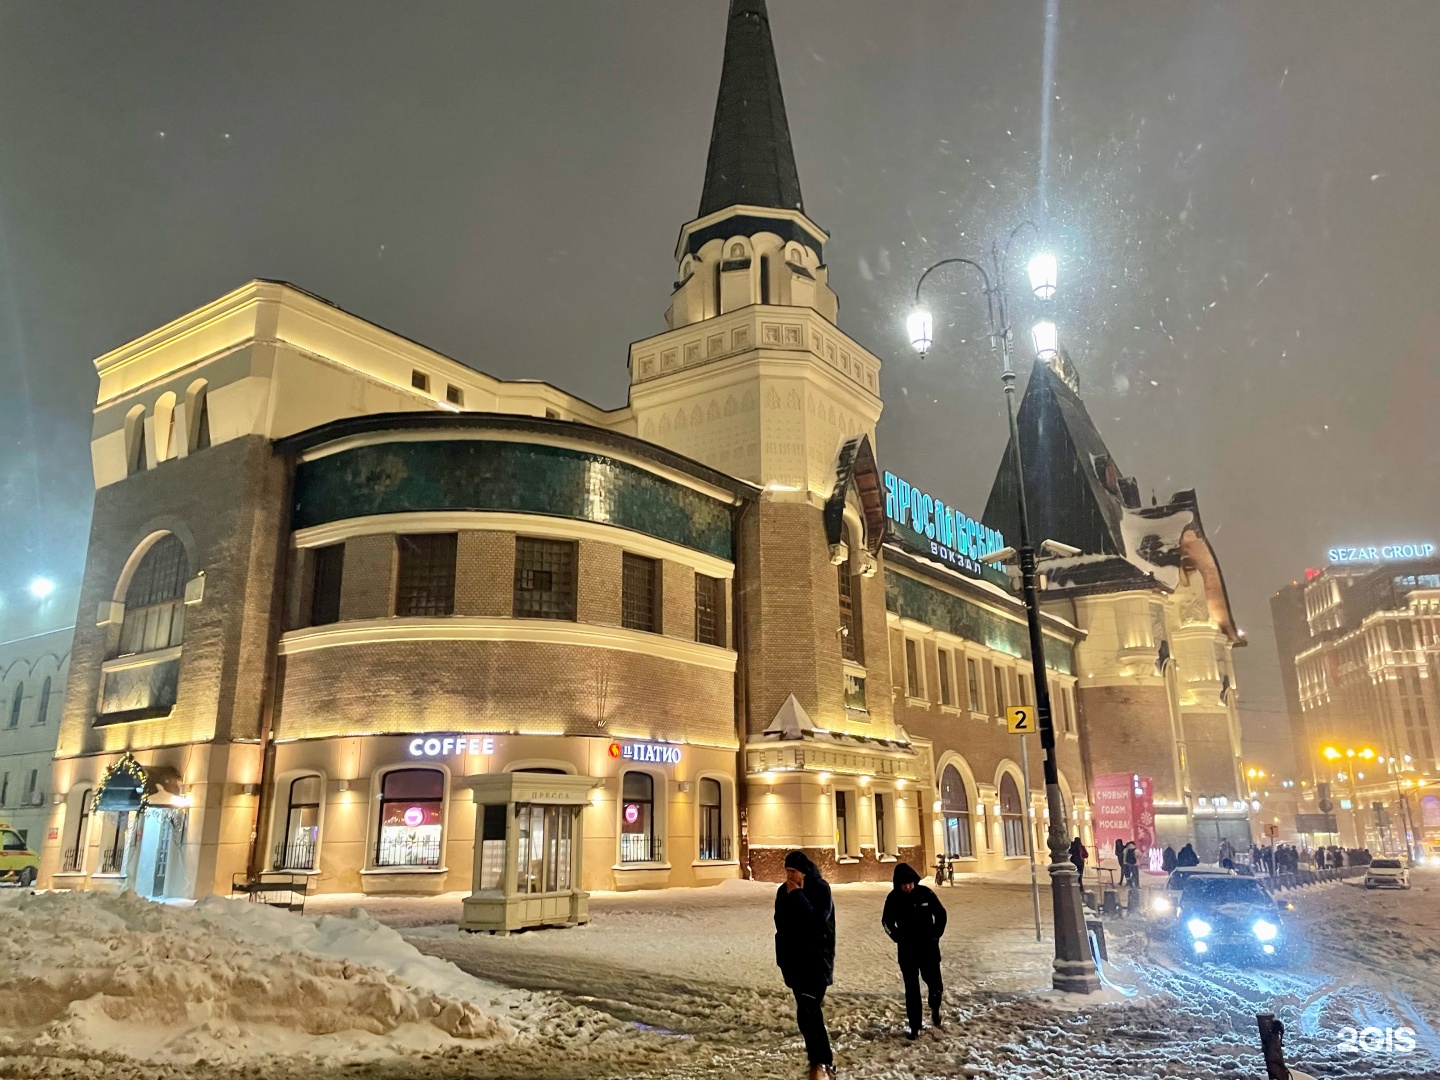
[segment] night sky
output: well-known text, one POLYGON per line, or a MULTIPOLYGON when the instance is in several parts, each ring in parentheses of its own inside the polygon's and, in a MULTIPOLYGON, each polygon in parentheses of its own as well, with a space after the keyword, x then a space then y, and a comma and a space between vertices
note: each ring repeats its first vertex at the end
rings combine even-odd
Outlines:
MULTIPOLYGON (((844 328, 885 360, 879 451, 883 465, 979 514, 1004 447, 1003 403, 974 295, 936 294, 937 345, 925 362, 909 353, 902 327, 918 271, 941 256, 974 253, 1025 215, 1043 219, 1062 260, 1057 318, 1093 418, 1146 497, 1194 486, 1251 648, 1237 654, 1248 741, 1283 718, 1267 598, 1333 546, 1440 537, 1440 63, 1440 3, 1060 1, 1046 207, 1040 199, 1043 1, 770 0, 772 21, 807 211, 834 236, 827 252, 844 328)), ((0 639, 72 622, 92 496, 87 439, 96 386, 91 359, 257 276, 285 279, 497 377, 541 377, 608 408, 624 404, 627 343, 663 329, 677 232, 697 207, 723 44, 726 0, 585 2, 81 4, 0 1, 0 639), (62 583, 55 599, 37 605, 25 587, 39 573, 62 583)))

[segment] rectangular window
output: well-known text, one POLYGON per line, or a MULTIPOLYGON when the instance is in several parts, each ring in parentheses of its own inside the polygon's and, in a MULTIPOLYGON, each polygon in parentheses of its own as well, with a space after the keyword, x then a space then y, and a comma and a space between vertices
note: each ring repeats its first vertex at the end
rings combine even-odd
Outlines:
POLYGON ((888 796, 878 793, 873 796, 875 815, 876 845, 877 854, 884 855, 894 854, 891 840, 891 825, 888 813, 888 796))
POLYGON ((1030 705, 1030 684, 1029 680, 1025 674, 1017 671, 1018 704, 1023 705, 1030 705))
POLYGON ((996 666, 993 670, 995 697, 994 702, 995 710, 993 716, 1004 716, 1008 700, 1005 669, 996 666))
POLYGON ((411 384, 413 388, 428 393, 430 384, 428 374, 417 370, 412 370, 411 384))
POLYGON ((951 659, 952 655, 949 650, 937 649, 940 704, 951 707, 954 703, 952 688, 951 667, 951 659))
POLYGON ((0 776, 0 806, 6 805, 8 798, 8 791, 10 779, 10 774, 7 772, 0 776))
POLYGON ((834 794, 834 805, 836 838, 835 842, 837 853, 842 857, 848 856, 850 852, 850 839, 848 813, 848 792, 836 790, 834 794))
POLYGON ((503 804, 488 804, 483 807, 482 817, 481 860, 479 889, 499 889, 503 887, 504 862, 506 843, 507 806, 503 804))
POLYGON ((441 844, 444 816, 444 775, 437 770, 413 768, 393 770, 383 775, 380 786, 379 817, 375 865, 432 868, 441 866, 441 844))
POLYGON ((981 691, 981 685, 979 663, 976 659, 967 657, 966 662, 969 697, 969 708, 975 712, 984 712, 984 703, 981 691))
POLYGON ((453 385, 447 385, 446 390, 446 398, 447 402, 458 407, 463 407, 464 403, 464 395, 462 389, 453 385))
POLYGON ((313 552, 313 575, 309 625, 316 626, 332 624, 339 620, 345 546, 342 542, 318 548, 313 552))
POLYGON ((841 645, 842 659, 857 663, 862 662, 862 654, 860 628, 856 615, 854 599, 853 580, 850 563, 848 559, 837 567, 841 645))
POLYGON ((514 593, 514 613, 516 618, 547 618, 573 621, 576 617, 576 592, 575 571, 577 559, 575 542, 519 537, 516 542, 514 593))
POLYGON ((516 804, 517 844, 517 892, 533 894, 552 893, 570 889, 571 840, 574 811, 570 806, 527 804, 516 804))
POLYGON ((395 616, 406 617, 448 616, 454 613, 454 602, 457 538, 456 533, 434 533, 397 536, 398 568, 395 607, 395 616))
POLYGON ((629 629, 654 633, 660 631, 659 612, 659 586, 658 581, 660 565, 659 561, 625 552, 622 557, 622 626, 629 629))
POLYGON ((698 856, 699 860, 728 860, 730 856, 729 840, 724 834, 722 810, 722 793, 719 781, 709 778, 701 778, 699 785, 699 823, 698 856))
MULTIPOLYGON (((865 677, 846 672, 844 676, 844 700, 845 708, 855 712, 868 713, 868 706, 866 696, 866 681, 865 677)), ((868 717, 858 719, 864 719, 868 721, 868 717)))
POLYGON ((918 643, 913 639, 905 638, 906 689, 908 697, 918 699, 922 697, 923 685, 920 672, 918 654, 919 654, 918 643))
POLYGON ((695 578, 695 635, 697 642, 722 647, 726 646, 726 627, 725 580, 696 573, 695 578))

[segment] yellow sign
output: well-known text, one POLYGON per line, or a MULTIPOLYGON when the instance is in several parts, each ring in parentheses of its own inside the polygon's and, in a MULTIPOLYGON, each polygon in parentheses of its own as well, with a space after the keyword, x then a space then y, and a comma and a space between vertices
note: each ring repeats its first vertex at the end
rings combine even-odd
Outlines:
POLYGON ((1034 708, 1030 706, 1011 706, 1006 709, 1007 727, 1010 734, 1029 734, 1037 731, 1037 722, 1034 708))

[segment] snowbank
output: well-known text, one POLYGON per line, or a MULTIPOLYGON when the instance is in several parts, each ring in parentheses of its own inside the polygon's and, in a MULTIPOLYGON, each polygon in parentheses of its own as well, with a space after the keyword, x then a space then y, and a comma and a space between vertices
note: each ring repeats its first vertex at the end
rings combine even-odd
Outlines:
POLYGON ((394 932, 359 910, 307 919, 255 904, 210 897, 189 908, 155 904, 135 897, 86 893, 14 894, 0 900, 0 1052, 24 1051, 112 1053, 152 1062, 236 1064, 276 1055, 355 1060, 457 1047, 484 1048, 511 1044, 522 1034, 509 1018, 528 995, 476 980, 444 961, 423 955, 394 932))

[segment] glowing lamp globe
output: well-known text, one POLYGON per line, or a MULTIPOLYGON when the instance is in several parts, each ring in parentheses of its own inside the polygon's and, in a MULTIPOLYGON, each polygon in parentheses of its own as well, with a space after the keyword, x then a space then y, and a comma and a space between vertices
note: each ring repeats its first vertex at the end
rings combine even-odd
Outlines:
POLYGON ((1047 253, 1036 253, 1028 263, 1028 274, 1034 295, 1041 300, 1050 300, 1056 291, 1057 279, 1057 262, 1054 255, 1047 253))
POLYGON ((1032 337, 1036 358, 1047 361, 1054 359, 1058 353, 1058 332, 1054 323, 1048 320, 1043 320, 1036 323, 1032 329, 1032 337))
POLYGON ((907 328, 911 345, 922 356, 928 352, 933 340, 933 323, 930 313, 924 309, 916 308, 909 316, 907 322, 907 328))

